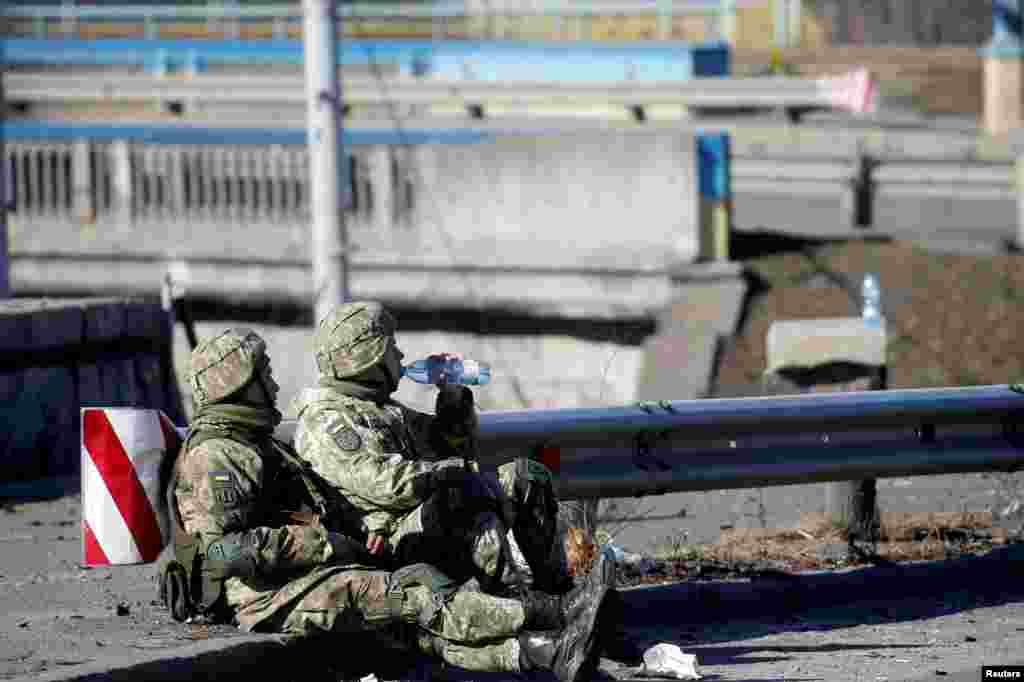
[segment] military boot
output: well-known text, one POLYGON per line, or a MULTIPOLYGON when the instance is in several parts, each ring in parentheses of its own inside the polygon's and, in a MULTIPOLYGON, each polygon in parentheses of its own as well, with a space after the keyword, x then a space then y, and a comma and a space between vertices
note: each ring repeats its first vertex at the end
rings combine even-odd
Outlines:
POLYGON ((520 635, 520 665, 523 670, 549 669, 563 682, 580 682, 590 677, 598 664, 601 652, 600 621, 605 610, 606 598, 615 579, 615 564, 613 558, 603 553, 595 564, 592 574, 594 578, 586 583, 593 586, 588 599, 580 603, 574 617, 564 629, 557 633, 545 632, 525 632, 520 635))
POLYGON ((587 603, 599 599, 601 595, 615 588, 615 570, 614 559, 610 554, 602 552, 597 558, 589 575, 581 583, 565 594, 554 595, 538 591, 527 591, 521 600, 526 614, 524 624, 525 629, 563 629, 576 618, 587 603))
MULTIPOLYGON (((600 656, 599 640, 596 630, 596 618, 577 621, 561 631, 524 631, 519 634, 520 656, 519 660, 521 671, 548 670, 554 673, 560 682, 583 682, 589 678, 596 666, 600 656)), ((596 614, 598 609, 589 610, 596 614)))

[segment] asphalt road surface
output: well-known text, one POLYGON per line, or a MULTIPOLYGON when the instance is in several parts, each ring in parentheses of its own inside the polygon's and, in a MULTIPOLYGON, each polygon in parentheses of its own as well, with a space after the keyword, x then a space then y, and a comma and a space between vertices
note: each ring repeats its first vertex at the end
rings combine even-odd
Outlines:
MULTIPOLYGON (((659 642, 673 643, 697 657, 700 672, 709 680, 745 682, 780 680, 839 682, 895 682, 899 680, 978 680, 981 665, 1021 663, 1024 650, 1024 585, 1015 576, 1005 575, 998 582, 988 578, 913 598, 872 600, 873 583, 863 583, 855 604, 829 608, 802 607, 761 614, 756 618, 737 618, 706 600, 679 601, 679 586, 644 588, 649 594, 626 618, 627 634, 642 649, 659 642)), ((116 656, 173 652, 200 639, 210 642, 240 635, 228 627, 205 632, 175 622, 155 602, 156 565, 97 567, 82 566, 78 527, 81 510, 77 495, 54 501, 23 503, 4 501, 0 520, 0 679, 67 679, 82 667, 116 656)), ((622 680, 638 679, 636 661, 607 659, 601 664, 605 675, 622 680)), ((448 669, 435 678, 455 682, 504 682, 510 676, 470 674, 448 669)), ((306 661, 303 670, 308 672, 314 662, 306 661)))

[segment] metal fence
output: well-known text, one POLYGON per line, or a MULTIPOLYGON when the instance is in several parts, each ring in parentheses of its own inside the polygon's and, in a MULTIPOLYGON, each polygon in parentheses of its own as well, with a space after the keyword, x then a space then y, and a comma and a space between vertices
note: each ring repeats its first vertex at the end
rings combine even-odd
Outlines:
MULTIPOLYGON (((9 142, 4 147, 13 182, 11 214, 15 217, 53 217, 91 221, 115 215, 119 218, 148 219, 152 218, 305 222, 309 217, 308 155, 305 146, 160 145, 124 141, 92 142, 83 141, 9 142)), ((374 189, 367 153, 358 151, 348 155, 350 184, 347 212, 356 221, 368 222, 374 214, 374 189)), ((412 206, 411 187, 402 149, 387 156, 387 176, 398 199, 396 220, 412 206)))

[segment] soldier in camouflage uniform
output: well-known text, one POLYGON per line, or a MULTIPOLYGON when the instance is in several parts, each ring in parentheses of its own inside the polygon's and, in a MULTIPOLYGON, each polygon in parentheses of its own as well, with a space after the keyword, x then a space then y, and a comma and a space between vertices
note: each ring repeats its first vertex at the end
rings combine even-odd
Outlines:
POLYGON ((484 591, 502 595, 524 576, 532 577, 532 587, 551 593, 563 593, 572 588, 563 542, 556 531, 558 507, 550 473, 542 463, 524 457, 499 467, 496 483, 471 472, 467 461, 474 460, 476 422, 472 392, 465 386, 442 386, 435 416, 409 409, 391 398, 401 378, 403 353, 396 347, 394 318, 376 302, 353 302, 335 307, 320 323, 314 339, 320 386, 302 391, 294 406, 299 419, 295 437, 296 452, 361 511, 371 553, 394 556, 399 564, 416 561, 432 563, 459 579, 476 578, 484 591))
POLYGON ((615 575, 614 560, 602 559, 583 587, 573 591, 575 599, 522 600, 495 597, 456 583, 426 563, 407 566, 391 572, 376 569, 361 537, 345 535, 345 516, 352 516, 343 499, 324 495, 315 475, 304 469, 288 445, 272 437, 281 415, 274 407, 277 392, 263 340, 251 330, 235 328, 202 342, 193 352, 189 377, 196 413, 171 475, 168 496, 175 527, 175 558, 161 572, 161 597, 177 620, 198 615, 235 621, 242 629, 290 634, 385 632, 389 638, 462 667, 478 671, 552 670, 564 682, 580 681, 592 670, 600 651, 596 634, 599 615, 615 575))

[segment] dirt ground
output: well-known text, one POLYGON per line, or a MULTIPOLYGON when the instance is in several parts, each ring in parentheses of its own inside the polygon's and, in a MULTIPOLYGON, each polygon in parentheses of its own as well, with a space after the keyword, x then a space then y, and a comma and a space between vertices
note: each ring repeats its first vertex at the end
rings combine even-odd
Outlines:
POLYGON ((1024 377, 1024 350, 1019 331, 1024 328, 1024 258, 1018 254, 976 256, 934 253, 901 242, 795 243, 786 251, 744 261, 756 285, 741 327, 733 338, 727 340, 717 372, 717 392, 736 392, 759 382, 765 367, 765 341, 769 325, 777 319, 808 319, 860 315, 860 282, 865 272, 877 272, 883 295, 883 308, 888 328, 888 387, 895 389, 1011 383, 1024 377))

